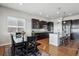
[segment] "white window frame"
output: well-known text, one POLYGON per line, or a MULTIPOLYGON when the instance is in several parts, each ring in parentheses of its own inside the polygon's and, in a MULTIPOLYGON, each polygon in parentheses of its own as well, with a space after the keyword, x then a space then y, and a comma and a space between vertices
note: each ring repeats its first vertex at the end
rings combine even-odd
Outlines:
MULTIPOLYGON (((26 26, 26 22, 24 18, 14 17, 10 16, 9 15, 7 20, 8 22, 7 23, 9 23, 10 18, 16 18, 14 19, 16 23, 16 25, 12 26, 14 25, 10 25, 8 24, 8 28, 11 27, 15 27, 16 29, 15 33, 16 32, 18 32, 18 28, 23 28, 24 30, 22 31, 26 31, 25 24, 26 26), (23 24, 23 26, 19 26, 18 24, 18 20, 25 22, 23 24)), ((8 34, 13 34, 15 32, 8 32, 8 34)))

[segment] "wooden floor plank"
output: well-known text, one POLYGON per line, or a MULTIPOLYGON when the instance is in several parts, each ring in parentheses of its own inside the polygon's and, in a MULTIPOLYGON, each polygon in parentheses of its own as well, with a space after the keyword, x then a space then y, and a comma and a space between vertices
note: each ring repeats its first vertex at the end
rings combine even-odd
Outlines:
POLYGON ((5 51, 5 49, 2 45, 2 47, 0 47, 0 56, 3 56, 5 51))

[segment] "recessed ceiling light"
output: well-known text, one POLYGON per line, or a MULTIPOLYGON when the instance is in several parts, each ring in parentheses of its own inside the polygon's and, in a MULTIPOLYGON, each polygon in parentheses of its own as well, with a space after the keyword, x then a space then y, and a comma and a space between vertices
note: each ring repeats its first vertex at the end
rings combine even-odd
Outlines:
POLYGON ((58 20, 58 22, 61 22, 61 20, 58 20))
POLYGON ((59 11, 57 11, 57 15, 59 15, 59 11))
POLYGON ((57 13, 56 11, 57 15, 61 14, 60 13, 61 8, 59 6, 57 13))
POLYGON ((69 15, 72 15, 72 13, 69 13, 69 15))
POLYGON ((42 15, 42 12, 40 12, 40 15, 42 15))
POLYGON ((19 3, 19 5, 23 5, 23 3, 19 3))
POLYGON ((61 22, 63 20, 59 19, 58 18, 58 22, 61 22))
POLYGON ((46 17, 49 17, 47 14, 46 17))

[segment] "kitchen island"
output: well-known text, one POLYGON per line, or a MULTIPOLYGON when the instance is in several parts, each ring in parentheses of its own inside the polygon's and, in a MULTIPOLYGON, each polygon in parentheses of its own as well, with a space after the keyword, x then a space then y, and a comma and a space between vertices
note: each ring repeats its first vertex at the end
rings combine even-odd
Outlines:
POLYGON ((40 40, 45 38, 49 38, 49 33, 54 33, 52 32, 38 32, 33 34, 35 35, 33 36, 37 36, 37 40, 40 40))

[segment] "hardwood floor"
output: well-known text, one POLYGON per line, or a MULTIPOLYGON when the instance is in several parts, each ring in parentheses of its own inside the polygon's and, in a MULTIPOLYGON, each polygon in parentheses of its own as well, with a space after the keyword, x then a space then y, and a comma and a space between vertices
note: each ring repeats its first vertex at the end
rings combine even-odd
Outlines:
POLYGON ((4 54, 5 48, 4 47, 0 47, 0 56, 3 56, 4 54))
POLYGON ((62 45, 58 47, 51 45, 48 43, 48 38, 44 39, 42 39, 37 42, 41 43, 42 44, 37 47, 40 49, 41 49, 46 52, 50 55, 53 56, 73 56, 78 55, 79 50, 78 52, 79 46, 79 42, 74 41, 70 42, 67 46, 62 45))
MULTIPOLYGON (((39 49, 46 52, 47 53, 51 56, 74 56, 78 55, 79 57, 79 42, 78 41, 74 41, 70 42, 67 46, 62 45, 58 47, 54 46, 49 44, 49 42, 48 38, 44 39, 43 39, 36 41, 39 42, 41 45, 38 46, 39 49)), ((0 56, 3 56, 5 52, 5 48, 7 47, 11 47, 9 46, 3 46, 1 47, 0 48, 0 56)))
POLYGON ((4 56, 5 52, 5 48, 10 48, 12 46, 10 45, 4 45, 6 46, 1 46, 0 49, 0 56, 4 56))
POLYGON ((41 44, 37 47, 40 49, 48 53, 49 51, 48 52, 49 48, 48 50, 49 46, 49 42, 48 41, 50 40, 46 39, 43 39, 36 41, 41 44))

